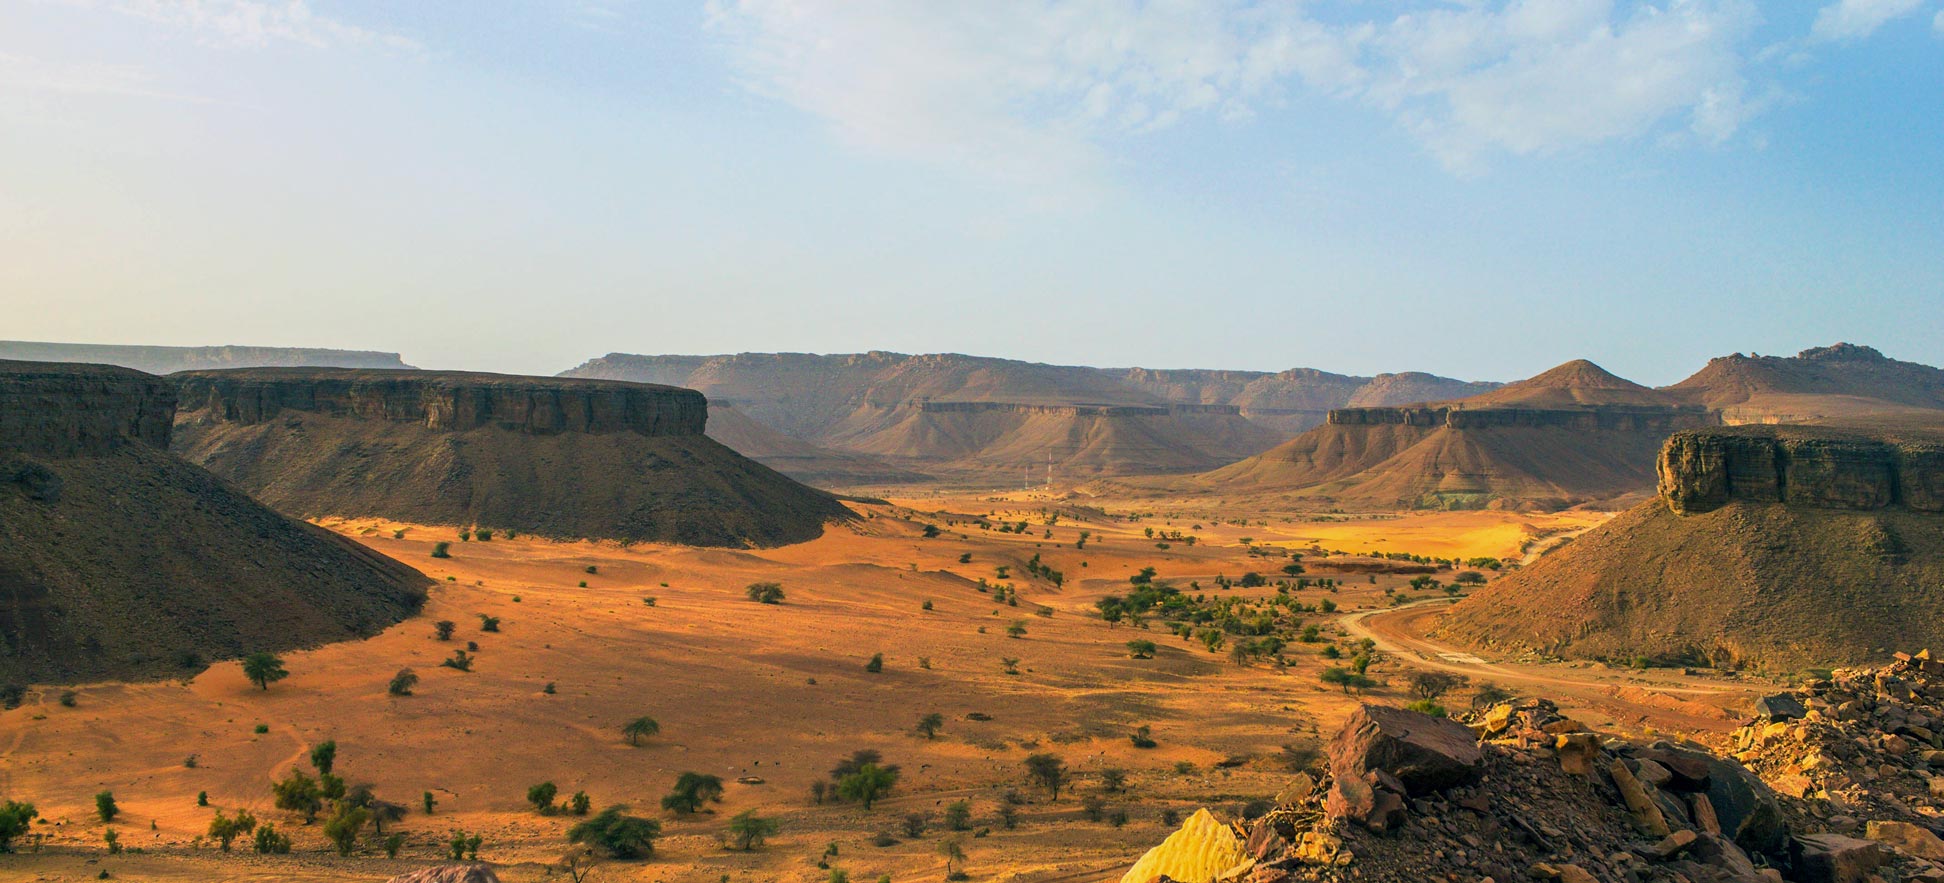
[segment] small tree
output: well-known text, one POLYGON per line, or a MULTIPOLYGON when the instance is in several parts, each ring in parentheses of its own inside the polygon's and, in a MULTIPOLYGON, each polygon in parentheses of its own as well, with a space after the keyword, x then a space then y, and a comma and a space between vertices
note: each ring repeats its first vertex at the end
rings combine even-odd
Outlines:
POLYGON ((529 787, 526 792, 526 800, 535 807, 536 811, 544 815, 551 814, 555 811, 554 800, 557 794, 557 788, 553 782, 543 782, 529 787))
POLYGON ((1137 639, 1125 643, 1132 659, 1152 659, 1157 650, 1157 646, 1155 642, 1143 639, 1137 639))
POLYGON ((500 632, 499 628, 500 618, 483 614, 478 614, 478 617, 481 621, 481 632, 500 632))
POLYGON ((441 541, 435 543, 432 551, 429 556, 436 559, 445 559, 450 558, 449 548, 450 542, 441 541))
POLYGON ((112 822, 120 812, 112 791, 104 790, 96 794, 94 798, 97 814, 102 822, 112 822))
POLYGON ((435 623, 436 638, 440 641, 449 641, 454 633, 456 627, 455 623, 449 620, 442 620, 435 623))
POLYGON ((679 813, 693 813, 701 809, 707 802, 720 802, 723 794, 722 781, 718 776, 685 771, 678 778, 671 793, 661 800, 662 807, 679 813))
POLYGON ((432 792, 428 790, 422 792, 422 805, 424 814, 428 815, 432 815, 438 802, 432 792))
POLYGON ((327 740, 314 745, 309 752, 309 760, 312 766, 322 775, 330 775, 333 771, 337 746, 334 740, 327 740))
POLYGON ((962 799, 948 804, 944 813, 944 824, 950 831, 963 831, 971 829, 971 817, 972 813, 970 802, 962 799))
POLYGON ((254 652, 245 657, 242 664, 243 672, 248 680, 267 691, 269 684, 285 679, 289 673, 284 667, 282 659, 271 652, 254 652))
POLYGON ((655 820, 626 815, 626 805, 615 805, 604 809, 602 813, 578 823, 568 830, 567 838, 571 843, 582 844, 604 851, 613 858, 628 859, 652 855, 654 842, 661 834, 661 825, 655 820))
POLYGON ((944 721, 943 715, 934 711, 921 717, 915 730, 929 740, 935 739, 937 732, 942 728, 944 721))
POLYGON ((327 839, 331 841, 341 856, 348 856, 355 846, 357 838, 370 818, 370 812, 365 808, 346 804, 339 806, 338 811, 324 824, 324 833, 327 839))
POLYGON ((906 837, 914 839, 922 835, 929 825, 929 816, 923 813, 908 813, 901 822, 901 829, 906 837))
POLYGON ((779 828, 778 822, 772 819, 760 818, 753 809, 744 811, 732 817, 729 823, 730 839, 735 848, 745 851, 749 851, 763 844, 767 837, 776 833, 779 828))
POLYGON ((1028 633, 1026 623, 1022 620, 1016 620, 1007 626, 1006 633, 1009 638, 1019 639, 1028 633))
POLYGON ((248 810, 239 810, 236 816, 227 818, 219 808, 210 824, 208 830, 208 836, 218 842, 221 850, 228 853, 231 849, 232 843, 238 836, 251 833, 256 829, 257 821, 248 810))
POLYGON ((412 669, 408 667, 399 670, 391 680, 388 686, 388 693, 393 696, 411 696, 413 688, 417 685, 420 679, 412 669))
POLYGON ((39 816, 37 809, 30 803, 7 800, 0 804, 0 853, 12 853, 12 843, 31 829, 32 820, 39 816))
POLYGON ((578 791, 569 799, 569 810, 574 816, 586 816, 591 808, 591 798, 583 791, 578 791))
POLYGON ((642 739, 658 734, 660 730, 660 725, 655 719, 649 716, 641 716, 631 721, 622 728, 623 735, 630 745, 639 747, 642 739))
POLYGON ((898 774, 895 768, 882 767, 874 763, 865 763, 855 771, 840 778, 837 783, 837 792, 841 798, 859 801, 865 810, 870 810, 874 802, 891 789, 897 780, 898 774))
POLYGON ((1066 770, 1063 759, 1055 755, 1044 753, 1032 754, 1023 761, 1031 778, 1049 790, 1052 800, 1057 801, 1060 789, 1066 780, 1066 770))
POLYGON ((961 866, 966 857, 961 839, 954 837, 941 840, 937 848, 939 854, 947 860, 947 880, 953 880, 964 879, 966 875, 961 866))
POLYGON ((300 770, 292 770, 288 777, 272 784, 272 789, 275 806, 280 809, 301 814, 307 825, 314 820, 323 807, 323 794, 317 781, 300 770))
POLYGON ((1434 671, 1417 671, 1410 674, 1408 681, 1409 688, 1412 694, 1424 700, 1437 700, 1450 691, 1468 683, 1469 679, 1463 675, 1434 671))
POLYGON ((766 604, 780 604, 785 598, 784 590, 778 583, 770 582, 757 582, 747 586, 745 591, 747 599, 766 604))
POLYGON ((817 805, 822 805, 829 789, 830 785, 821 779, 812 783, 810 788, 814 803, 817 805))
POLYGON ((1126 782, 1126 774, 1124 770, 1117 768, 1110 767, 1100 770, 1100 777, 1103 790, 1110 792, 1119 792, 1124 790, 1126 782))

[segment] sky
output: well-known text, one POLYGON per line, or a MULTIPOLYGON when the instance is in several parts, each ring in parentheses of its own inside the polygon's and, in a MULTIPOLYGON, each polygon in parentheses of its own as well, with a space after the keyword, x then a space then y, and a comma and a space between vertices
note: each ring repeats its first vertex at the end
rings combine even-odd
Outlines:
POLYGON ((1669 384, 1728 352, 1783 354, 1847 339, 1910 360, 1944 365, 1944 0, 1286 0, 480 0, 452 3, 359 0, 0 0, 0 339, 174 345, 249 344, 395 350, 417 366, 551 374, 607 352, 959 352, 1068 364, 1374 373, 1415 369, 1470 379, 1516 379, 1581 356, 1642 383, 1669 384))

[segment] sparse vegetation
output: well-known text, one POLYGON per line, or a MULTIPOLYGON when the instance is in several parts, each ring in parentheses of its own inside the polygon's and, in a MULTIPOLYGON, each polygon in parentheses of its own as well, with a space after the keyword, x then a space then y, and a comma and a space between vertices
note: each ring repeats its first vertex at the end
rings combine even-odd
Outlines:
POLYGON ((748 585, 745 590, 746 597, 750 600, 766 604, 780 604, 785 598, 784 590, 780 584, 773 582, 756 582, 748 585))
POLYGON ((388 693, 393 696, 413 696, 413 689, 418 683, 420 678, 410 667, 399 669, 388 684, 388 693))

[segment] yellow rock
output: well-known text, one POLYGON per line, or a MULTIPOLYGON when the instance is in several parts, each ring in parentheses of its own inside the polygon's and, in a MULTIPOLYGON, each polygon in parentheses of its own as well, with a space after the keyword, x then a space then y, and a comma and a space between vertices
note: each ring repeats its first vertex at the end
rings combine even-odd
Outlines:
POLYGON ((1487 735, 1495 735, 1508 729, 1514 711, 1511 704, 1501 704, 1489 709, 1484 718, 1484 728, 1487 735))
POLYGON ((1215 883, 1244 862, 1243 844, 1230 828, 1220 822, 1206 809, 1201 809, 1184 822, 1181 828, 1145 854, 1121 879, 1121 883, 1148 883, 1163 875, 1181 883, 1215 883))

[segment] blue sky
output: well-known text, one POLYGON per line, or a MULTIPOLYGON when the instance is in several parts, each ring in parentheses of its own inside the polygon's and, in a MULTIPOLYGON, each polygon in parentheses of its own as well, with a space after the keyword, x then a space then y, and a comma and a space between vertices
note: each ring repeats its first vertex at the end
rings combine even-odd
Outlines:
POLYGON ((1904 359, 1944 363, 1944 0, 1657 0, 1214 2, 1110 0, 765 0, 419 3, 258 0, 15 0, 0 12, 0 337, 121 343, 306 345, 397 350, 420 366, 549 373, 606 352, 953 351, 1076 364, 1434 373, 1511 380, 1579 356, 1646 383, 1670 383, 1725 352, 1785 353, 1846 339, 1904 359))

